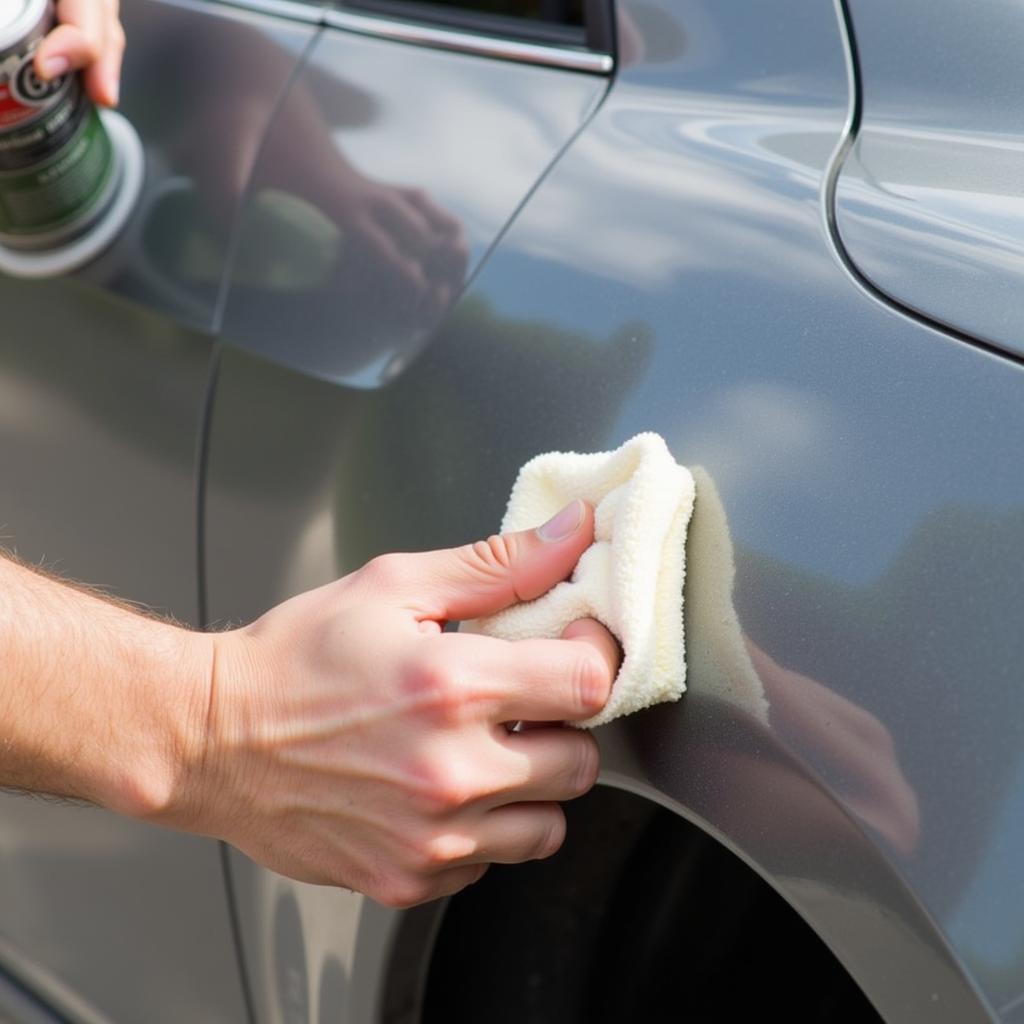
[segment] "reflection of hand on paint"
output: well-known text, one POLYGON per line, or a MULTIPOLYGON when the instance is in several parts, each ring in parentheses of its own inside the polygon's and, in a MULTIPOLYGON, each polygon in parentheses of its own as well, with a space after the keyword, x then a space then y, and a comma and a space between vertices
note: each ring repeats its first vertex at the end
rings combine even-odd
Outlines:
POLYGON ((75 70, 82 70, 86 92, 97 104, 114 107, 118 102, 120 72, 125 43, 125 35, 118 16, 118 0, 59 0, 56 7, 58 24, 39 45, 35 60, 35 71, 44 81, 56 78, 75 70))
MULTIPOLYGON (((318 276, 333 278, 332 291, 351 294, 357 303, 370 300, 391 314, 430 320, 447 308, 461 288, 469 258, 462 223, 415 185, 377 181, 361 172, 337 144, 332 116, 340 114, 315 95, 312 82, 302 76, 292 83, 276 108, 252 80, 255 63, 263 70, 294 60, 292 55, 257 37, 248 46, 261 59, 241 65, 208 65, 200 59, 197 73, 207 84, 203 103, 196 106, 176 146, 178 163, 195 182, 198 195, 210 219, 227 230, 242 195, 283 194, 331 222, 339 232, 336 266, 322 266, 318 276)), ((353 87, 347 90, 332 82, 333 92, 326 100, 344 110, 355 105, 361 118, 368 118, 366 96, 353 87)), ((262 258, 274 259, 267 237, 251 237, 262 258)), ((207 54, 214 40, 206 39, 201 52, 207 54)), ((223 30, 215 24, 210 33, 215 36, 223 30)))
MULTIPOLYGON (((744 634, 733 601, 735 558, 725 508, 710 475, 701 467, 693 467, 697 496, 688 534, 686 594, 688 676, 691 690, 729 702, 770 729, 794 753, 825 774, 843 805, 887 838, 905 856, 913 852, 920 834, 920 815, 917 798, 902 772, 890 733, 876 716, 807 676, 781 666, 744 634)), ((792 822, 794 836, 814 830, 815 823, 829 819, 825 795, 787 765, 763 764, 752 770, 742 755, 728 754, 724 776, 733 768, 747 781, 753 772, 767 799, 760 804, 769 815, 783 814, 792 822)), ((755 828, 755 818, 748 815, 742 827, 755 828)))
POLYGON ((341 230, 345 248, 352 256, 343 267, 341 284, 355 272, 357 280, 374 281, 374 287, 401 300, 401 306, 432 317, 442 312, 456 296, 464 278, 469 254, 460 222, 436 204, 422 189, 388 184, 373 180, 357 171, 335 149, 329 182, 314 182, 320 207, 341 230))
POLYGON ((799 755, 805 754, 812 765, 831 767, 835 773, 835 788, 843 804, 883 835, 904 855, 911 854, 920 835, 920 815, 917 799, 900 766, 891 734, 875 715, 806 676, 781 666, 748 638, 747 647, 770 704, 772 729, 799 755))

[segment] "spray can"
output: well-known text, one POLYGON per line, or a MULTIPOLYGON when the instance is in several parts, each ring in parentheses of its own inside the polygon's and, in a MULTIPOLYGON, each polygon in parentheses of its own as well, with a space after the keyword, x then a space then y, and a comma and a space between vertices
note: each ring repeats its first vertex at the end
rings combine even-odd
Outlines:
POLYGON ((38 45, 55 23, 53 0, 4 0, 0 5, 0 245, 19 250, 56 249, 87 232, 104 215, 118 191, 120 167, 106 129, 75 72, 46 83, 34 73, 33 58, 38 45))

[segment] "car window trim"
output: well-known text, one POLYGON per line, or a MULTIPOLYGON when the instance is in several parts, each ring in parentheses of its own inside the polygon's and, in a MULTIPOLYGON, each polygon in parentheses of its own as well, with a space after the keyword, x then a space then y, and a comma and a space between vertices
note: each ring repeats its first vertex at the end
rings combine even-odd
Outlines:
POLYGON ((540 43, 532 43, 489 34, 465 31, 441 26, 369 15, 348 10, 335 9, 326 12, 324 22, 333 28, 404 43, 518 62, 548 66, 601 75, 611 74, 615 62, 610 54, 540 43))
POLYGON ((257 13, 271 15, 305 23, 318 25, 323 23, 326 0, 320 3, 309 3, 302 0, 217 0, 215 1, 230 7, 239 8, 257 13))
POLYGON ((308 4, 293 0, 220 0, 232 6, 312 24, 318 24, 355 34, 407 44, 521 63, 605 76, 613 74, 615 63, 612 54, 577 48, 522 41, 492 34, 356 12, 349 9, 329 9, 322 5, 308 4))

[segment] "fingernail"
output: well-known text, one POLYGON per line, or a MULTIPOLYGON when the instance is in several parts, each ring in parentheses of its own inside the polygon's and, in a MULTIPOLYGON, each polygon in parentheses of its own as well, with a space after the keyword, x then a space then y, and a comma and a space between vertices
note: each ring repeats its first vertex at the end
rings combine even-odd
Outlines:
POLYGON ((70 63, 67 57, 61 56, 53 56, 45 59, 40 62, 40 71, 43 77, 47 79, 51 79, 59 77, 67 72, 70 67, 70 63))
POLYGON ((560 541, 568 537, 578 529, 584 519, 584 506, 582 500, 576 499, 537 529, 537 536, 542 540, 548 542, 555 542, 560 541))
POLYGON ((115 78, 109 84, 108 89, 110 100, 110 105, 115 108, 119 102, 119 80, 115 78))

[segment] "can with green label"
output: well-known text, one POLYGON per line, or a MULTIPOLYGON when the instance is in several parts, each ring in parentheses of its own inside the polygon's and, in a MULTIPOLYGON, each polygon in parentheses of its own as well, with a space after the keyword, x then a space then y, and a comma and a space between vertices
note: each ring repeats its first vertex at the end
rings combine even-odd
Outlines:
POLYGON ((58 247, 83 234, 104 215, 118 189, 119 166, 111 141, 95 107, 86 94, 76 72, 45 83, 36 75, 33 65, 34 51, 55 22, 53 0, 3 0, 0 4, 0 244, 15 249, 48 249, 58 247))

